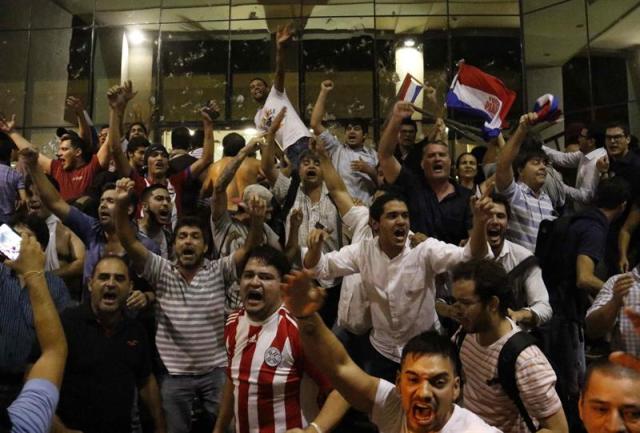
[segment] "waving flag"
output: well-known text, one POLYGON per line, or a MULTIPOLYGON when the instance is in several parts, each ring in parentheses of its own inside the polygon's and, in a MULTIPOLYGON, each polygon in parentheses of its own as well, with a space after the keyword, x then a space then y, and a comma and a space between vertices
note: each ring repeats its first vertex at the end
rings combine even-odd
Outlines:
POLYGON ((399 100, 407 102, 414 103, 418 97, 424 86, 418 80, 414 78, 411 74, 407 73, 400 88, 398 95, 399 100))
POLYGON ((562 113, 558 106, 558 100, 551 94, 545 94, 535 100, 536 101, 532 110, 538 114, 538 122, 545 121, 553 121, 557 119, 562 113))
POLYGON ((461 63, 446 98, 447 107, 460 110, 485 119, 484 130, 487 137, 495 137, 500 133, 500 129, 516 97, 516 93, 506 87, 502 81, 495 77, 485 73, 476 67, 461 63))

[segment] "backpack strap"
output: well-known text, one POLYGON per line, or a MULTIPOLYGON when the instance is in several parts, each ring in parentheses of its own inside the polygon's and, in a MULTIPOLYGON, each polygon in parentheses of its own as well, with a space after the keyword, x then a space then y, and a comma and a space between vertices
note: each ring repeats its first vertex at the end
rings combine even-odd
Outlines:
POLYGON ((535 345, 537 341, 530 334, 524 331, 519 331, 510 337, 501 350, 499 355, 498 364, 498 380, 504 391, 516 405, 528 428, 533 433, 537 430, 521 399, 517 385, 516 378, 516 361, 521 352, 530 346, 535 345))
POLYGON ((297 171, 294 171, 291 176, 291 181, 284 200, 282 206, 281 211, 283 216, 285 220, 290 211, 293 206, 301 181, 300 177, 297 171))

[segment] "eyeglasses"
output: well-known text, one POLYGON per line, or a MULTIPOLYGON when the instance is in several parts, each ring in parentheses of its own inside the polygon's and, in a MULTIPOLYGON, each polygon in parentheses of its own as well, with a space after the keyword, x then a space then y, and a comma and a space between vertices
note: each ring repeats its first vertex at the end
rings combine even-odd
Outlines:
POLYGON ((623 134, 618 134, 616 135, 607 135, 605 136, 606 140, 611 141, 619 141, 625 138, 626 136, 623 134))

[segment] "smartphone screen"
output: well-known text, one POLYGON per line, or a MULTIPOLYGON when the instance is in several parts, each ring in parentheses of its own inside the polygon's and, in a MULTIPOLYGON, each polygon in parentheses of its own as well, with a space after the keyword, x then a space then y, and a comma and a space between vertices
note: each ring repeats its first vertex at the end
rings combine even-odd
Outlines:
POLYGON ((1 253, 10 260, 15 260, 18 258, 20 250, 21 238, 18 234, 13 231, 8 225, 2 224, 0 227, 0 253, 1 253))

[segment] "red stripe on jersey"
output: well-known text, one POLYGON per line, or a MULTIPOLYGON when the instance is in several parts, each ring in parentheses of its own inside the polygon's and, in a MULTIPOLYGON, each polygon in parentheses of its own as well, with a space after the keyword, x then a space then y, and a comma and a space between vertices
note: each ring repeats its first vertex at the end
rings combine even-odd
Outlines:
MULTIPOLYGON (((272 433, 275 431, 274 418, 274 409, 273 382, 278 365, 273 366, 267 365, 266 358, 260 369, 258 377, 258 417, 260 429, 260 433, 272 433)), ((281 319, 278 324, 276 335, 268 349, 275 348, 282 355, 284 345, 287 340, 288 336, 286 321, 281 319)), ((301 423, 295 427, 302 427, 301 423)), ((287 430, 289 428, 287 423, 287 430)))
POLYGON ((281 315, 283 315, 282 322, 286 324, 292 353, 295 363, 288 376, 285 387, 285 409, 287 424, 287 430, 294 428, 302 427, 302 415, 300 407, 300 403, 301 393, 300 389, 303 370, 302 358, 303 359, 297 324, 289 316, 285 310, 281 310, 281 315))
POLYGON ((224 330, 224 340, 226 345, 228 362, 227 365, 227 375, 230 379, 232 373, 230 372, 232 360, 233 353, 235 352, 236 338, 237 329, 239 321, 240 313, 234 313, 228 318, 227 323, 224 330))
POLYGON ((243 351, 240 363, 238 383, 239 381, 238 392, 238 409, 237 420, 239 427, 239 433, 249 433, 249 410, 248 406, 249 392, 249 379, 252 361, 256 347, 257 337, 252 342, 252 337, 257 335, 263 327, 250 325, 247 344, 243 351))

